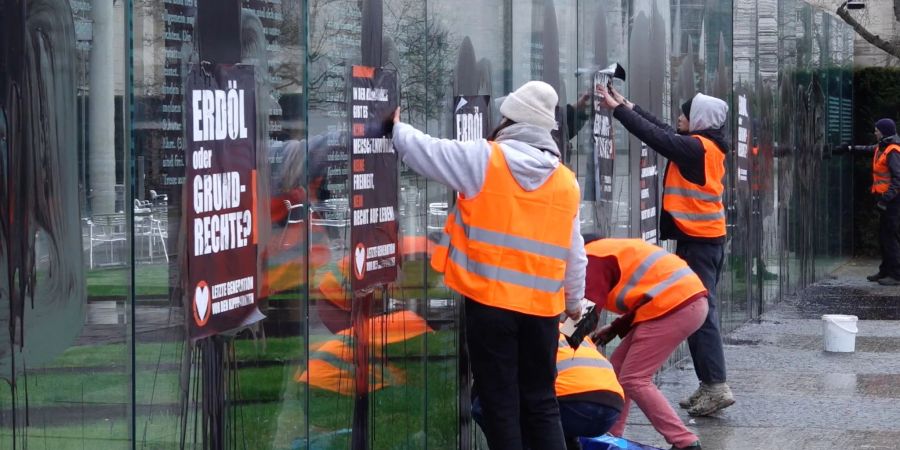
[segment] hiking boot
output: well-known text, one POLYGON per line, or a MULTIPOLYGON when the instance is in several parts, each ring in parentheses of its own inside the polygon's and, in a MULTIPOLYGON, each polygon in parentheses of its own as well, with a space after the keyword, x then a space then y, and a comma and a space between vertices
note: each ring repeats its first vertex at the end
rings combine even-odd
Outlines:
POLYGON ((679 401, 679 406, 683 409, 688 409, 692 407, 695 402, 699 399, 703 392, 705 384, 701 381, 698 387, 688 398, 679 401))
POLYGON ((694 416, 705 416, 730 406, 736 402, 729 387, 726 383, 719 383, 717 384, 709 385, 702 389, 703 393, 701 395, 688 410, 689 415, 694 416))
POLYGON ((878 280, 878 284, 885 286, 900 286, 900 281, 896 278, 887 276, 878 280))
POLYGON ((700 441, 697 441, 686 447, 679 447, 674 445, 669 449, 672 450, 702 450, 701 446, 700 441))
POLYGON ((881 279, 886 277, 886 275, 879 271, 878 273, 871 275, 870 275, 865 278, 869 281, 873 282, 877 282, 881 279))

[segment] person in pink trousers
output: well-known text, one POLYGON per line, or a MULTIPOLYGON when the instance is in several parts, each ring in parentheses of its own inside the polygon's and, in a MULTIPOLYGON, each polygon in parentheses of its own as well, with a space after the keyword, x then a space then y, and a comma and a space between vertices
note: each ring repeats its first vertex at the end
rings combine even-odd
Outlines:
POLYGON ((699 278, 682 259, 659 247, 638 239, 591 239, 586 236, 586 250, 588 261, 586 274, 585 297, 599 306, 593 309, 599 314, 601 308, 622 316, 594 332, 595 342, 605 344, 617 336, 624 338, 609 358, 625 394, 625 405, 618 420, 609 432, 617 436, 623 436, 631 400, 635 402, 648 418, 653 426, 675 450, 701 450, 699 437, 687 428, 667 400, 652 381, 652 377, 679 345, 701 326, 708 314, 707 291, 699 278))

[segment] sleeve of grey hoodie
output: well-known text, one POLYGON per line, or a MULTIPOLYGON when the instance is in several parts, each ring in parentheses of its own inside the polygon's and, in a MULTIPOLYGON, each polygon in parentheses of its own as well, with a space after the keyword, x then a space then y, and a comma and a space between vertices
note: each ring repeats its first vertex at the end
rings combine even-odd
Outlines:
POLYGON ((490 154, 490 146, 486 140, 462 141, 434 138, 405 123, 395 123, 393 130, 393 144, 402 161, 419 174, 427 178, 444 184, 468 197, 476 195, 482 188, 490 154))
POLYGON ((567 258, 567 262, 564 285, 566 304, 566 309, 574 309, 584 297, 587 260, 583 239, 580 229, 580 215, 577 213, 573 223, 572 230, 571 242, 567 258))

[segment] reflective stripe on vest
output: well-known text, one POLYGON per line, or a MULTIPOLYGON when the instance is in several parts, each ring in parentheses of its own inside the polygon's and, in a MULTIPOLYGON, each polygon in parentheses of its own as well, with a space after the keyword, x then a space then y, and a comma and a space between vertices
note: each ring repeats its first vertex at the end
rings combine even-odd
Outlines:
POLYGON ((722 202, 722 199, 721 195, 712 194, 700 191, 689 189, 673 187, 672 188, 668 188, 667 193, 671 195, 675 195, 685 197, 689 197, 711 202, 722 202))
MULTIPOLYGON (((355 391, 355 366, 345 358, 352 357, 352 343, 343 344, 338 340, 334 346, 335 341, 328 341, 322 346, 330 348, 316 351, 311 354, 306 369, 294 376, 295 382, 306 383, 311 386, 345 395, 353 395, 355 391)), ((370 358, 370 365, 369 392, 376 391, 388 386, 398 386, 404 383, 405 376, 403 371, 381 360, 370 358)))
POLYGON ((584 358, 576 357, 574 358, 566 359, 557 363, 557 370, 560 372, 577 366, 601 368, 606 369, 613 369, 612 365, 606 360, 602 360, 590 358, 584 358))
MULTIPOLYGON (((465 233, 470 241, 478 241, 489 244, 532 253, 562 260, 566 260, 568 253, 568 247, 559 246, 542 242, 535 240, 501 233, 465 224, 462 220, 460 215, 455 214, 455 222, 457 226, 462 227, 465 233)), ((447 239, 449 246, 449 235, 444 232, 441 240, 447 239)))
POLYGON ((664 249, 660 248, 660 249, 644 258, 636 269, 631 273, 624 286, 616 297, 616 306, 621 311, 628 311, 629 309, 625 302, 626 294, 632 290, 644 277, 649 270, 651 266, 668 253, 664 249))
MULTIPOLYGON (((701 281, 681 258, 640 239, 600 239, 585 246, 588 255, 611 261, 608 257, 612 256, 618 265, 620 276, 616 283, 607 294, 605 308, 617 314, 625 314, 636 310, 634 323, 650 320, 664 315, 684 302, 706 291, 701 281)), ((591 272, 587 274, 590 283, 591 272)))
POLYGON ((726 236, 726 216, 722 197, 724 190, 723 180, 725 173, 725 156, 714 142, 704 136, 692 135, 700 141, 704 149, 705 185, 700 186, 685 179, 677 165, 670 163, 667 167, 664 184, 663 199, 663 210, 671 216, 679 229, 689 236, 711 238, 726 236))
POLYGON ((520 272, 471 260, 462 252, 451 245, 449 258, 459 266, 467 269, 468 271, 493 280, 517 285, 526 288, 530 288, 549 293, 555 293, 563 288, 563 281, 551 279, 525 274, 520 272))
POLYGON ((888 162, 888 155, 892 152, 900 151, 900 145, 894 144, 889 144, 883 151, 879 152, 877 148, 873 157, 873 184, 870 192, 877 194, 884 194, 888 189, 890 184, 891 174, 888 162))
POLYGON ((668 278, 657 284, 654 288, 647 292, 647 295, 654 297, 656 296, 681 280, 694 274, 692 270, 688 267, 680 269, 673 273, 668 278))
POLYGON ((315 286, 324 298, 343 310, 347 311, 351 311, 351 296, 347 290, 346 275, 348 271, 349 257, 344 257, 337 263, 329 263, 317 269, 313 276, 313 281, 315 286))
MULTIPOLYGON (((487 278, 493 279, 523 287, 551 293, 556 293, 564 286, 562 281, 526 274, 512 270, 471 260, 461 251, 450 244, 451 239, 448 233, 443 231, 438 246, 446 247, 447 257, 458 265, 464 267, 469 271, 487 278)), ((568 254, 568 249, 550 244, 543 243, 529 239, 506 235, 481 228, 465 225, 459 215, 455 211, 452 215, 448 215, 448 221, 453 220, 457 226, 461 227, 468 236, 471 241, 478 241, 494 245, 533 253, 561 260, 565 260, 568 254)))
POLYGON ((573 223, 579 206, 579 190, 573 173, 563 165, 558 166, 541 187, 533 191, 525 191, 513 177, 499 144, 491 143, 491 153, 481 192, 472 198, 459 197, 455 209, 449 212, 443 233, 433 252, 431 263, 434 269, 445 274, 445 283, 460 294, 487 305, 533 315, 548 317, 561 313, 564 308, 564 279, 572 229, 560 224, 573 223))
POLYGON ((594 391, 606 391, 616 393, 619 397, 624 399, 622 387, 618 382, 612 365, 596 348, 594 344, 589 338, 585 338, 577 350, 573 350, 568 344, 564 336, 560 334, 559 341, 559 350, 557 354, 557 364, 556 393, 558 397, 594 391))

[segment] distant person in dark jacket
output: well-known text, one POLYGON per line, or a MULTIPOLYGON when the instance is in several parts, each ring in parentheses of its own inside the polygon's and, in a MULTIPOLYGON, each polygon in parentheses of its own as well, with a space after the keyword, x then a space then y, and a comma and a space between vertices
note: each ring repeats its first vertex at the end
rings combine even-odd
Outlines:
POLYGON ((677 120, 677 130, 664 123, 645 110, 630 102, 617 92, 600 86, 597 93, 627 130, 669 161, 665 169, 663 200, 660 222, 660 239, 674 239, 677 243, 676 252, 701 279, 708 292, 709 311, 706 320, 698 330, 687 339, 700 385, 690 397, 679 404, 694 416, 708 415, 731 405, 736 401, 726 381, 726 368, 716 307, 716 288, 723 264, 726 235, 725 211, 723 202, 725 167, 725 155, 729 148, 723 130, 727 119, 728 107, 725 101, 699 93, 681 106, 682 113, 677 120))
POLYGON ((877 273, 866 277, 870 281, 877 282, 882 285, 893 286, 900 285, 900 215, 900 166, 900 139, 897 135, 895 122, 887 117, 876 121, 874 133, 879 143, 867 146, 848 146, 849 151, 873 153, 873 184, 870 192, 876 196, 876 207, 880 213, 879 237, 882 255, 882 262, 877 273))

